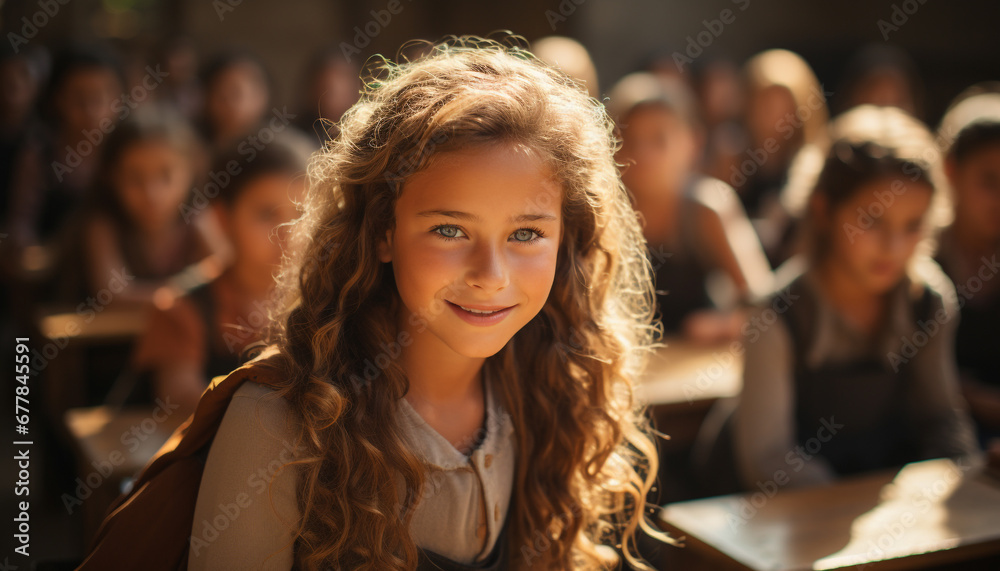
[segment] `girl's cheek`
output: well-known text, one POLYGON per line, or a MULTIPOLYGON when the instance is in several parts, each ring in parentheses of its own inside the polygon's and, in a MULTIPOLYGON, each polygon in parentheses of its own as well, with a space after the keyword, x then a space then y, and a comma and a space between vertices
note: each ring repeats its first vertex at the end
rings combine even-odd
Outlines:
POLYGON ((831 231, 835 232, 832 241, 833 246, 842 258, 853 260, 863 260, 871 256, 874 251, 878 249, 879 235, 878 229, 872 228, 866 228, 858 225, 856 219, 837 226, 831 231))
MULTIPOLYGON (((557 249, 554 244, 550 247, 544 247, 534 246, 540 250, 512 258, 512 270, 517 272, 521 277, 539 285, 550 283, 555 273, 555 267, 557 259, 557 249)), ((526 246, 526 248, 532 248, 533 246, 526 246)))

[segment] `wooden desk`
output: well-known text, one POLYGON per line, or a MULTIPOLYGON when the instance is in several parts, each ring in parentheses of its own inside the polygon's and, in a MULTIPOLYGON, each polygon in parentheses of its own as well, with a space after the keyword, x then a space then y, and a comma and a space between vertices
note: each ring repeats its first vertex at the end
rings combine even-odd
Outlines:
POLYGON ((707 409, 717 399, 739 395, 742 386, 743 356, 741 348, 728 343, 721 345, 701 345, 679 338, 672 338, 664 341, 667 346, 659 349, 650 357, 646 370, 637 387, 637 396, 646 403, 658 407, 707 409))
POLYGON ((955 569, 960 562, 1000 554, 1000 483, 966 463, 957 464, 947 459, 909 464, 899 471, 882 472, 815 488, 781 491, 769 498, 765 493, 716 497, 667 505, 660 511, 661 526, 676 537, 687 536, 688 568, 786 571, 840 569, 851 567, 874 570, 893 569, 918 569, 942 564, 955 569))
POLYGON ((42 313, 38 320, 39 329, 44 337, 51 340, 64 339, 76 339, 82 341, 99 341, 103 340, 134 337, 143 333, 150 308, 148 304, 118 304, 105 307, 97 306, 99 311, 87 306, 78 311, 73 308, 60 308, 65 311, 60 311, 56 308, 50 308, 42 313))
POLYGON ((71 409, 66 413, 65 421, 74 439, 79 445, 82 458, 85 465, 107 461, 114 466, 113 476, 125 477, 132 476, 148 462, 174 431, 186 418, 177 409, 168 410, 172 404, 165 407, 127 407, 115 413, 105 406, 71 409), (120 462, 114 458, 123 458, 120 462))
POLYGON ((78 467, 77 497, 82 503, 85 539, 89 540, 97 530, 107 508, 119 494, 122 481, 133 476, 148 463, 160 448, 187 417, 175 409, 162 405, 154 407, 126 407, 116 413, 105 406, 71 409, 67 411, 64 419, 75 445, 78 467))

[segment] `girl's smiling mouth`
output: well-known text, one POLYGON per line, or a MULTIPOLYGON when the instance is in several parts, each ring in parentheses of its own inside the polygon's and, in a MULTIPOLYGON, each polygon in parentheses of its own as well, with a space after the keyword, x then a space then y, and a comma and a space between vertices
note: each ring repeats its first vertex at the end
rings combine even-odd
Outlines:
POLYGON ((453 311, 461 318, 468 323, 475 325, 491 325, 499 322, 505 318, 512 310, 516 305, 507 307, 493 306, 464 306, 445 300, 453 311))

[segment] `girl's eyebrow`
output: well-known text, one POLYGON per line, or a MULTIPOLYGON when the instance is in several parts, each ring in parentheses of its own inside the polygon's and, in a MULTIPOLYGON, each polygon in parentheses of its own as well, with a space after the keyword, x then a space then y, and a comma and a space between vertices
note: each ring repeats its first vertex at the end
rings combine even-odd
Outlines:
MULTIPOLYGON (((476 222, 482 222, 481 218, 473 214, 459 211, 443 210, 426 210, 417 213, 417 216, 425 217, 436 216, 444 216, 476 222)), ((524 222, 544 220, 554 221, 558 219, 550 214, 534 214, 526 213, 515 216, 509 217, 508 222, 524 222)))

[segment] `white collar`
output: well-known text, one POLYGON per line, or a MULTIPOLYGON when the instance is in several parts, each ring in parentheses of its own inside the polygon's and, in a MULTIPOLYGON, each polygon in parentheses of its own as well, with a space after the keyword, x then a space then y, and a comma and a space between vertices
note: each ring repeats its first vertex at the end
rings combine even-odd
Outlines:
MULTIPOLYGON (((424 462, 442 469, 449 470, 469 467, 471 458, 460 451, 426 422, 405 398, 400 399, 400 413, 401 425, 412 449, 424 462)), ((495 398, 492 380, 486 373, 487 368, 483 367, 486 414, 485 424, 486 434, 477 450, 483 450, 483 453, 496 455, 502 448, 506 447, 514 429, 512 419, 495 398)))

